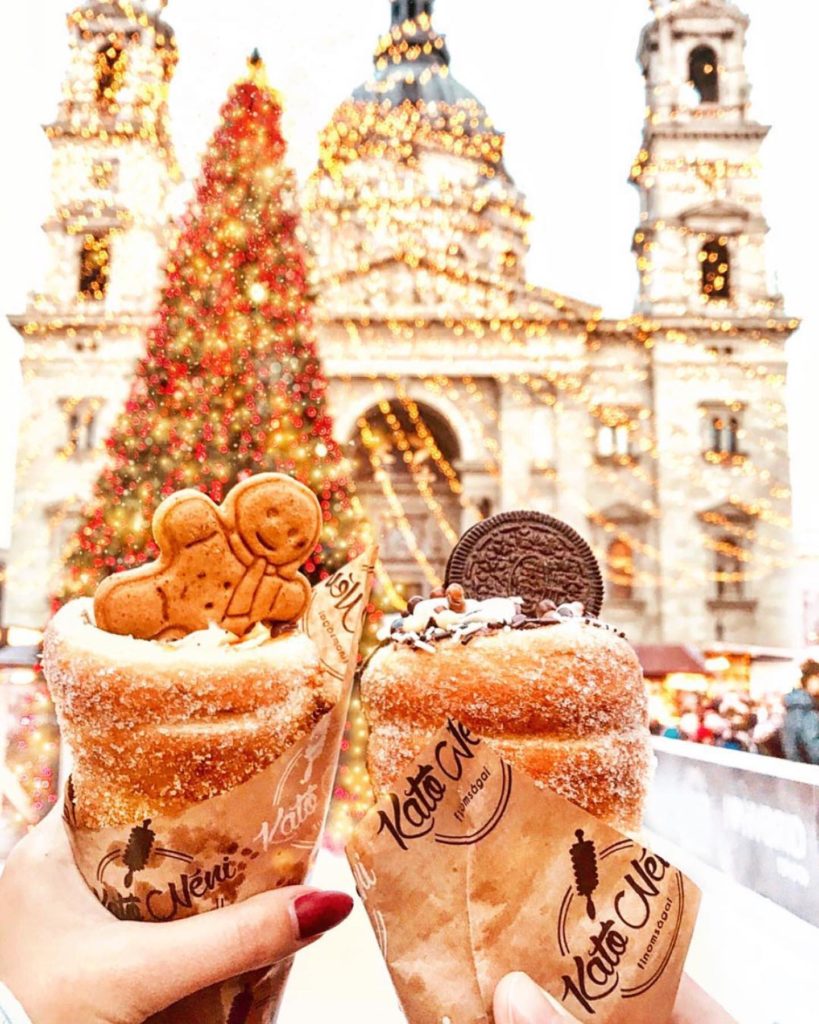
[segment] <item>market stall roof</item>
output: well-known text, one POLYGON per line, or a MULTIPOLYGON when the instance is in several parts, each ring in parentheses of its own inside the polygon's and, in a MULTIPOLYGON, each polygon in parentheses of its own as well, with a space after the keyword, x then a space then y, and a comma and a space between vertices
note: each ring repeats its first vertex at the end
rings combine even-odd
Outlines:
POLYGON ((696 648, 686 645, 664 644, 647 644, 635 646, 644 674, 648 678, 661 678, 673 673, 683 673, 709 675, 706 665, 701 653, 696 648))

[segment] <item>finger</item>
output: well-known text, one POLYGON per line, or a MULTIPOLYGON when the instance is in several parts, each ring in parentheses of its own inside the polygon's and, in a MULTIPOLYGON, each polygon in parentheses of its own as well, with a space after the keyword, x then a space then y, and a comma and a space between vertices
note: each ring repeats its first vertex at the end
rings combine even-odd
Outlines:
POLYGON ((499 983, 495 990, 493 1004, 496 1024, 566 1024, 567 1018, 553 1009, 541 989, 523 972, 515 972, 505 976, 499 983))
POLYGON ((138 961, 135 965, 145 986, 144 1001, 151 1014, 191 993, 239 974, 265 967, 290 956, 345 919, 352 909, 353 900, 346 893, 326 892, 300 886, 285 888, 257 895, 243 902, 182 920, 159 924, 136 924, 132 926, 138 939, 134 946, 138 961))
POLYGON ((59 894, 59 898, 52 901, 50 909, 54 911, 58 909, 67 913, 84 916, 86 923, 108 921, 110 917, 94 896, 76 866, 63 816, 62 804, 58 803, 17 845, 11 852, 6 867, 11 874, 20 873, 23 886, 30 886, 32 877, 37 879, 37 887, 42 893, 59 894))
POLYGON ((689 976, 683 975, 674 1009, 673 1024, 721 1024, 735 1024, 734 1019, 721 1007, 699 986, 689 976))
POLYGON ((58 864, 62 869, 73 861, 67 834, 62 818, 62 804, 53 807, 45 817, 23 837, 12 851, 9 861, 14 863, 24 859, 28 862, 46 863, 50 865, 58 864))

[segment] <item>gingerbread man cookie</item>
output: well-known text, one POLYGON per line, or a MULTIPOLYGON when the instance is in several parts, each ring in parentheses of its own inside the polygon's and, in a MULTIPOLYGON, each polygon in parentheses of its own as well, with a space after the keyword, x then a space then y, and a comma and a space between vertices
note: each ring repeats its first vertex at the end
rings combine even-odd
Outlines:
POLYGON ((288 622, 297 620, 305 612, 310 596, 310 583, 298 571, 316 546, 321 532, 322 512, 313 491, 288 476, 270 473, 253 476, 232 489, 220 507, 198 490, 184 490, 171 495, 157 508, 151 527, 161 554, 156 562, 113 575, 99 585, 94 600, 96 626, 113 633, 147 639, 174 640, 214 623, 240 636, 259 621, 288 622))

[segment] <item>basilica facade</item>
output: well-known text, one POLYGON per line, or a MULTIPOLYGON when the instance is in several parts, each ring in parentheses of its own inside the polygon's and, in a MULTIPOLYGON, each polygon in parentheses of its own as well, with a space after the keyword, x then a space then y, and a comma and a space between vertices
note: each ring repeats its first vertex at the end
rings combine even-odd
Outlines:
MULTIPOLYGON (((591 538, 607 577, 606 617, 643 642, 790 644, 793 630, 784 345, 796 325, 769 286, 757 156, 769 128, 753 120, 745 55, 746 16, 724 0, 679 0, 659 8, 640 39, 638 58, 647 89, 643 144, 630 170, 641 204, 632 244, 640 278, 635 309, 621 320, 607 320, 593 304, 533 285, 526 276, 528 214, 524 195, 504 165, 504 138, 480 100, 454 78, 448 41, 436 31, 430 0, 398 0, 390 5, 389 29, 376 47, 374 72, 339 107, 321 136, 318 167, 303 190, 304 229, 315 262, 316 326, 339 441, 349 446, 360 501, 381 543, 384 578, 398 597, 420 592, 439 581, 453 540, 472 522, 500 510, 527 507, 557 515, 591 538)), ((47 414, 21 445, 15 530, 9 576, 8 621, 39 624, 45 613, 47 548, 57 557, 71 514, 100 464, 94 446, 120 405, 157 284, 127 295, 126 242, 158 268, 168 227, 161 213, 175 167, 164 125, 164 96, 176 58, 172 34, 157 13, 128 5, 140 29, 120 25, 124 10, 111 2, 84 6, 70 73, 88 84, 53 127, 59 213, 53 223, 56 263, 46 291, 16 323, 25 336, 26 388, 47 414), (120 57, 107 43, 113 23, 131 60, 106 114, 105 100, 120 57), (139 160, 152 160, 154 196, 130 192, 139 160), (84 146, 83 172, 59 175, 60 148, 84 146), (100 296, 95 293, 101 242, 115 230, 100 296), (149 130, 137 103, 127 96, 152 97, 149 130), (60 404, 60 388, 86 396, 69 409, 60 404), (95 165, 108 161, 117 170, 96 184, 95 165), (127 78, 138 73, 155 86, 153 94, 127 78), (130 145, 113 144, 124 131, 130 145)))

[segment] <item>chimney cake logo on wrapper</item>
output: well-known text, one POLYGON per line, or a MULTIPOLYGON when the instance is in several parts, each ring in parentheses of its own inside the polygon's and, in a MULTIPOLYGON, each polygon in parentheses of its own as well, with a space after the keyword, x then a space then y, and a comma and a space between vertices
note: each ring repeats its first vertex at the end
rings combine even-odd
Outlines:
POLYGON ((645 994, 660 980, 673 957, 683 922, 686 900, 684 876, 664 859, 627 839, 616 841, 598 852, 595 840, 579 828, 568 854, 574 880, 563 896, 557 922, 557 941, 564 963, 562 1001, 570 1012, 592 1015, 611 998, 633 999, 645 994))
POLYGON ((388 834, 402 850, 408 850, 408 843, 430 835, 438 843, 446 845, 470 845, 479 842, 493 831, 501 821, 509 803, 512 783, 512 769, 504 762, 490 755, 482 765, 471 763, 489 750, 463 723, 449 719, 445 737, 436 744, 431 761, 417 764, 414 774, 405 777, 406 786, 399 792, 388 793, 389 806, 378 810, 379 832, 388 834), (453 814, 454 824, 439 828, 437 822, 437 811, 452 785, 458 786, 459 802, 453 814), (469 831, 461 831, 459 827, 464 825, 469 831), (473 809, 480 805, 480 814, 473 809))
POLYGON ((193 913, 195 903, 204 902, 217 907, 234 901, 236 888, 244 879, 247 862, 258 857, 260 853, 248 847, 240 849, 239 843, 230 843, 204 864, 189 854, 163 845, 151 827, 151 819, 145 819, 141 825, 132 828, 125 843, 116 843, 97 863, 95 894, 104 907, 120 919, 140 921, 167 921, 193 913), (155 879, 161 869, 162 883, 142 881, 140 874, 149 869, 155 879))

